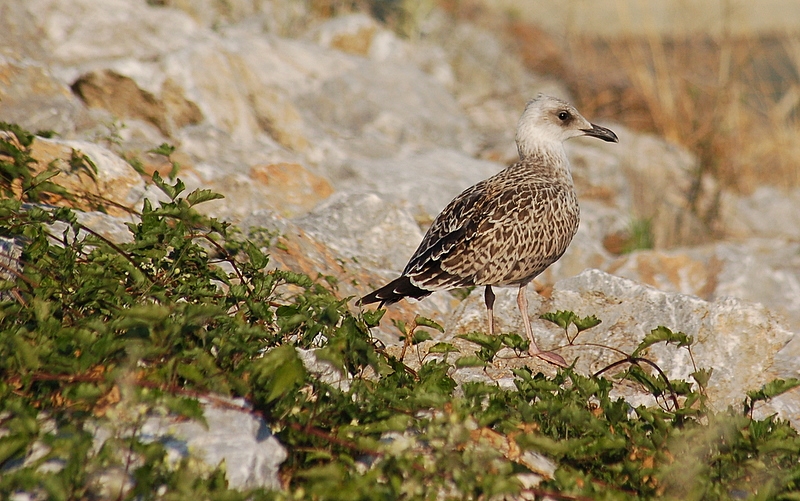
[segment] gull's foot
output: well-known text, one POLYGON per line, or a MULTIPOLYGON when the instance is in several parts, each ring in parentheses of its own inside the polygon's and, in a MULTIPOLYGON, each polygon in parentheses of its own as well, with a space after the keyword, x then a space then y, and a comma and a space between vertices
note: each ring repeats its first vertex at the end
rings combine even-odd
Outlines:
POLYGON ((531 355, 535 356, 547 362, 551 363, 560 367, 565 368, 569 367, 569 366, 563 357, 553 352, 545 351, 540 351, 542 352, 531 353, 531 355))

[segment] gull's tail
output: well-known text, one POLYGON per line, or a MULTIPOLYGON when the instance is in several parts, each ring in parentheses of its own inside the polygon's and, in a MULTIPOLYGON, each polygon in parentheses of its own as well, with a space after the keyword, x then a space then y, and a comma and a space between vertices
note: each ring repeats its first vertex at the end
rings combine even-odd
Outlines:
POLYGON ((422 289, 413 284, 408 276, 402 276, 358 300, 357 305, 363 305, 380 302, 379 308, 395 303, 406 297, 412 297, 416 299, 420 299, 430 295, 432 291, 422 289))

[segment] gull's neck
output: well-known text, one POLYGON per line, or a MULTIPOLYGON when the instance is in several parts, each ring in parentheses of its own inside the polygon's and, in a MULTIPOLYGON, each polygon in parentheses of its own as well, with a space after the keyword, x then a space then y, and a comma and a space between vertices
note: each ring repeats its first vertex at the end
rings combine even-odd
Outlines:
POLYGON ((519 156, 521 160, 530 157, 544 157, 561 158, 566 161, 566 153, 563 145, 563 141, 557 140, 527 140, 517 140, 517 147, 519 156))
POLYGON ((557 178, 572 184, 572 178, 568 159, 562 141, 518 141, 517 146, 520 159, 518 163, 538 173, 557 178))

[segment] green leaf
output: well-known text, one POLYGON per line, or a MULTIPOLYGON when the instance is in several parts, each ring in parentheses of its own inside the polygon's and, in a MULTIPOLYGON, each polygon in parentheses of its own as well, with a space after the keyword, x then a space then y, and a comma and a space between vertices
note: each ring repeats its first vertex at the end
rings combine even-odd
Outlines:
POLYGON ((284 397, 297 390, 306 379, 306 371, 293 346, 289 345, 284 345, 273 349, 266 353, 263 358, 254 364, 254 376, 259 387, 266 390, 265 402, 271 402, 284 397))
POLYGON ((494 349, 496 352, 500 347, 502 343, 501 339, 497 336, 492 336, 479 332, 471 332, 469 333, 455 336, 458 338, 463 339, 487 348, 494 349))
POLYGON ((169 173, 168 172, 168 177, 171 179, 176 179, 176 178, 180 171, 180 165, 178 162, 172 161, 172 166, 169 173))
POLYGON ((412 344, 416 345, 422 342, 427 341, 433 339, 430 333, 424 330, 415 330, 413 334, 412 340, 412 344))
POLYGON ((506 333, 499 336, 499 337, 503 344, 508 347, 517 351, 527 351, 529 347, 529 341, 523 338, 519 335, 514 333, 506 333))
POLYGON ((343 465, 336 463, 330 463, 325 465, 313 467, 299 473, 299 476, 309 482, 309 486, 313 486, 312 492, 316 491, 317 495, 315 498, 319 496, 326 496, 333 492, 341 488, 346 475, 346 471, 343 465))
POLYGON ((59 174, 61 172, 54 170, 45 170, 40 173, 36 176, 30 181, 30 185, 33 186, 39 185, 51 179, 59 174))
POLYGON ((310 288, 314 283, 308 275, 302 273, 298 273, 286 270, 274 270, 273 272, 275 276, 286 283, 296 285, 305 288, 310 288))
POLYGON ((192 364, 187 364, 179 363, 176 368, 178 375, 190 382, 201 385, 207 377, 198 369, 198 367, 192 364))
POLYGON ((34 135, 18 125, 5 122, 0 122, 0 130, 12 132, 17 139, 23 147, 28 147, 33 143, 34 135))
POLYGON ((200 203, 225 198, 224 195, 217 193, 207 189, 197 189, 187 195, 186 199, 190 206, 194 206, 200 203))
POLYGON ((141 175, 145 175, 145 168, 143 162, 138 158, 132 156, 128 158, 126 155, 125 159, 128 163, 135 171, 141 175))
POLYGON ((414 421, 412 417, 402 414, 394 414, 386 419, 385 419, 359 426, 354 428, 360 433, 369 434, 379 434, 389 432, 401 432, 407 430, 412 426, 414 421))
POLYGON ((429 348, 428 353, 445 353, 458 352, 458 350, 453 344, 445 342, 438 342, 429 348))
POLYGON ((433 320, 422 316, 417 315, 415 319, 415 325, 428 327, 436 330, 440 332, 444 333, 444 328, 439 324, 433 320))
POLYGON ((472 355, 466 355, 461 357, 455 361, 455 366, 459 368, 476 367, 482 367, 486 366, 486 362, 480 358, 476 356, 472 355))
POLYGON ((197 398, 190 398, 179 396, 175 396, 169 395, 164 398, 164 402, 169 411, 177 414, 183 417, 199 421, 207 427, 203 412, 203 407, 197 398))
POLYGON ((540 314, 540 318, 554 323, 560 327, 565 330, 578 318, 574 312, 566 310, 560 310, 555 312, 547 312, 541 315, 540 314))
POLYGON ((158 171, 155 171, 152 176, 152 182, 174 202, 179 194, 185 190, 185 184, 180 179, 176 179, 174 185, 171 185, 162 179, 158 171))
POLYGON ((711 369, 699 369, 689 375, 696 381, 700 388, 706 388, 711 377, 713 372, 713 368, 711 369))
POLYGON ((269 262, 269 256, 263 253, 256 245, 249 241, 246 241, 244 245, 244 249, 249 259, 250 263, 254 268, 259 270, 265 267, 269 262))
POLYGON ((570 325, 574 325, 579 333, 600 324, 602 322, 596 316, 592 315, 584 317, 578 317, 574 312, 566 310, 561 310, 554 312, 548 312, 541 315, 540 318, 554 323, 566 331, 568 330, 570 325))
POLYGON ((12 458, 22 456, 29 445, 29 441, 27 437, 20 435, 12 435, 0 437, 0 465, 2 465, 8 460, 12 458))
POLYGON ((71 170, 75 171, 82 170, 89 174, 91 178, 95 180, 98 173, 98 169, 96 165, 89 156, 78 150, 72 149, 69 163, 71 170))
POLYGON ((490 363, 503 344, 499 336, 491 336, 478 332, 472 332, 467 334, 456 336, 458 337, 477 344, 481 346, 481 347, 475 355, 484 365, 490 363))
POLYGON ((631 356, 635 358, 640 356, 642 352, 651 346, 660 342, 670 343, 675 344, 679 347, 685 347, 690 346, 693 342, 692 338, 681 332, 673 332, 669 329, 663 326, 659 326, 651 331, 642 341, 633 352, 631 356))
POLYGON ((158 147, 148 150, 148 152, 168 157, 175 151, 175 147, 167 143, 161 143, 158 147))
POLYGON ((582 318, 574 318, 573 322, 578 330, 580 332, 596 326, 600 324, 601 320, 594 315, 590 315, 582 318))
POLYGON ((532 449, 557 458, 563 457, 567 454, 576 450, 580 450, 584 444, 580 441, 574 440, 556 440, 542 435, 530 434, 526 434, 517 438, 517 443, 525 449, 532 449))
POLYGON ((40 350, 33 346, 19 335, 17 335, 12 338, 14 347, 15 355, 20 362, 21 369, 22 368, 29 371, 37 371, 41 366, 41 361, 38 353, 40 350))
POLYGON ((775 379, 764 385, 758 390, 754 390, 746 392, 747 397, 751 400, 751 404, 760 401, 768 401, 768 400, 800 386, 800 379, 794 378, 789 378, 785 380, 781 379, 775 379))
POLYGON ((406 322, 402 320, 398 319, 392 319, 392 324, 400 331, 400 335, 401 339, 405 339, 408 335, 408 331, 406 322))
POLYGON ((375 310, 366 310, 362 312, 362 317, 365 323, 368 328, 377 327, 380 323, 380 321, 386 312, 388 310, 382 309, 375 310))

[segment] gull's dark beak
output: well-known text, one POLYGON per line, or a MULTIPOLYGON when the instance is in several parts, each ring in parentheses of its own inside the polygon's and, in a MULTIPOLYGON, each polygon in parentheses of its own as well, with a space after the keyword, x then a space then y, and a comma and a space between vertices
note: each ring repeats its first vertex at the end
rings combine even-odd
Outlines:
POLYGON ((592 129, 581 129, 585 134, 587 136, 595 137, 603 140, 607 142, 618 142, 618 138, 614 132, 609 129, 594 124, 590 124, 592 125, 592 129))

